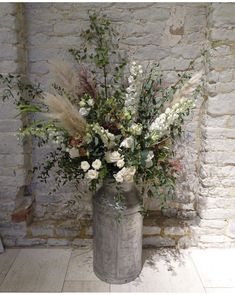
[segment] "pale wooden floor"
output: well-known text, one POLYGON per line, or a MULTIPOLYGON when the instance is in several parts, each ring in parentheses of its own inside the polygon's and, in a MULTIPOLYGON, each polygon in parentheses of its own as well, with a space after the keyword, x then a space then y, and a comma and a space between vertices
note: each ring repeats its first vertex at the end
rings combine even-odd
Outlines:
POLYGON ((172 250, 144 250, 144 267, 139 277, 134 281, 130 283, 122 285, 113 285, 107 284, 99 280, 94 274, 92 268, 92 248, 70 249, 60 249, 56 248, 44 249, 9 249, 4 253, 0 255, 0 291, 25 292, 41 292, 39 291, 56 292, 118 292, 214 292, 231 293, 235 294, 235 277, 234 273, 235 265, 235 249, 209 249, 203 250, 195 249, 183 250, 179 253, 172 250))

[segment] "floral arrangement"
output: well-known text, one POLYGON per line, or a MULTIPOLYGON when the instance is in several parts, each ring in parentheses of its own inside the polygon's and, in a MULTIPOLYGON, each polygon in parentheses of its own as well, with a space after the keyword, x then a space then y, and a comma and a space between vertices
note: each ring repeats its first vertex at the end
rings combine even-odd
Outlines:
POLYGON ((24 139, 32 135, 37 141, 39 146, 52 142, 55 146, 54 150, 40 168, 41 172, 40 179, 45 182, 53 166, 57 172, 56 179, 59 186, 71 180, 79 183, 80 179, 86 179, 91 190, 96 190, 98 184, 107 178, 112 178, 117 186, 125 182, 135 182, 142 185, 146 190, 149 196, 170 196, 174 191, 174 184, 180 164, 174 159, 173 150, 174 139, 181 135, 183 121, 195 105, 195 99, 199 92, 201 73, 197 73, 190 78, 186 73, 179 77, 179 81, 175 84, 164 87, 162 81, 162 74, 158 65, 154 64, 150 69, 146 68, 134 61, 127 63, 126 59, 121 56, 119 48, 115 41, 117 37, 108 18, 91 14, 90 19, 90 27, 82 33, 84 41, 80 49, 69 49, 76 62, 76 66, 59 61, 50 64, 50 68, 54 75, 55 81, 52 94, 42 91, 39 86, 32 85, 23 81, 22 77, 10 75, 6 76, 0 75, 1 83, 6 86, 4 98, 14 97, 21 115, 27 113, 31 114, 31 121, 20 130, 20 137, 24 139), (14 88, 19 90, 13 93, 14 88))

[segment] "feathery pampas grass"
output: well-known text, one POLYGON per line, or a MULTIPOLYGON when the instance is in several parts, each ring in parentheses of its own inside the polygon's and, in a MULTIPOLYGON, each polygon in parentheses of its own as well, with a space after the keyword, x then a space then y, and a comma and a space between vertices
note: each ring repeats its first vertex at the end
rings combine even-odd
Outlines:
POLYGON ((56 84, 60 85, 74 97, 72 98, 79 98, 85 93, 89 94, 92 98, 96 98, 97 96, 96 84, 91 74, 84 66, 80 66, 79 69, 76 69, 66 62, 59 60, 57 61, 50 61, 49 65, 49 69, 55 78, 56 84))
POLYGON ((60 60, 54 60, 49 62, 49 70, 55 79, 55 83, 63 87, 67 91, 74 97, 78 95, 79 93, 78 72, 67 62, 60 60))
POLYGON ((83 137, 85 135, 86 129, 86 123, 85 119, 81 116, 75 106, 73 106, 71 102, 66 97, 58 95, 54 95, 47 93, 44 98, 44 102, 49 108, 50 113, 48 116, 53 119, 58 120, 62 127, 66 129, 71 136, 79 136, 83 137))
POLYGON ((200 81, 203 73, 202 70, 191 77, 182 87, 183 88, 178 89, 174 95, 172 100, 170 104, 170 108, 171 107, 182 99, 188 99, 192 94, 195 90, 199 84, 200 81))

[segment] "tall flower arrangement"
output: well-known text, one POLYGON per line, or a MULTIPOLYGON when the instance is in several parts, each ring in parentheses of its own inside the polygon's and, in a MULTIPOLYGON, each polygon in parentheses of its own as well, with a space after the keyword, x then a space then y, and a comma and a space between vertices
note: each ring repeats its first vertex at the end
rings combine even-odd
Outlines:
POLYGON ((149 196, 170 195, 174 190, 174 182, 178 167, 173 160, 173 151, 172 147, 174 139, 181 134, 181 127, 185 118, 194 106, 202 73, 197 73, 188 79, 184 74, 177 83, 168 87, 163 87, 161 73, 157 64, 148 71, 135 61, 129 63, 121 57, 118 48, 118 44, 113 44, 116 35, 108 19, 94 14, 89 16, 90 20, 90 27, 82 33, 84 41, 80 49, 69 49, 76 62, 75 67, 63 62, 54 62, 50 68, 56 79, 53 85, 53 93, 45 93, 37 86, 33 86, 22 81, 21 77, 7 76, 0 75, 0 80, 6 87, 3 98, 15 97, 18 108, 21 114, 28 113, 40 113, 39 119, 33 119, 20 130, 20 137, 25 138, 30 135, 36 138, 40 146, 49 142, 55 144, 55 149, 41 166, 41 180, 46 181, 50 170, 56 165, 57 181, 60 186, 69 181, 74 181, 78 182, 82 179, 86 179, 91 190, 95 190, 98 184, 107 178, 112 178, 117 186, 125 182, 136 182, 148 187, 147 191, 149 196), (13 88, 19 89, 16 93, 11 92, 13 88))

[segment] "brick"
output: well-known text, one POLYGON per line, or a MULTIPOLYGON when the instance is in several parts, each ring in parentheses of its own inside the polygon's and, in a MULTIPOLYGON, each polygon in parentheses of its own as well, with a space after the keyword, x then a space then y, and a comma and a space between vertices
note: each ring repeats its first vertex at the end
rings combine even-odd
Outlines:
POLYGON ((15 106, 11 101, 7 101, 3 102, 0 99, 0 119, 3 120, 15 120, 15 118, 18 114, 18 112, 16 108, 16 104, 15 106))
POLYGON ((175 241, 169 238, 157 236, 155 237, 144 237, 143 240, 143 246, 147 246, 162 247, 166 247, 175 246, 175 241))
POLYGON ((165 235, 174 236, 180 236, 185 234, 185 229, 180 227, 176 227, 172 226, 173 227, 165 227, 164 229, 164 233, 165 235))
POLYGON ((51 225, 42 225, 44 224, 40 225, 41 224, 37 225, 32 225, 31 228, 32 235, 35 237, 42 237, 40 236, 52 237, 54 236, 54 232, 53 228, 55 228, 51 225))
POLYGON ((46 240, 45 239, 33 238, 17 238, 16 241, 16 245, 19 246, 31 246, 40 245, 44 245, 46 244, 46 240))
MULTIPOLYGON (((208 113, 211 115, 234 115, 235 113, 235 107, 234 98, 235 92, 230 92, 232 93, 224 94, 219 94, 214 97, 210 98, 208 101, 208 113)), ((235 89, 235 84, 234 87, 235 89)))
POLYGON ((49 238, 47 241, 47 245, 50 246, 65 246, 69 245, 69 241, 65 239, 59 239, 49 238))
POLYGON ((7 120, 0 120, 0 133, 3 132, 18 132, 19 128, 20 128, 24 125, 23 124, 21 120, 11 120, 5 119, 7 120))
POLYGON ((19 207, 21 208, 16 208, 14 211, 11 216, 12 216, 12 221, 17 223, 20 222, 24 222, 24 221, 28 224, 30 224, 32 221, 32 207, 27 208, 23 208, 19 207))
POLYGON ((228 226, 226 232, 227 236, 229 236, 231 238, 235 238, 235 220, 233 219, 228 222, 228 226))
POLYGON ((235 21, 233 15, 234 17, 235 11, 235 7, 234 3, 224 3, 226 4, 217 3, 217 5, 213 4, 213 10, 212 19, 214 22, 215 26, 219 27, 222 26, 231 27, 229 26, 235 25, 235 21))
POLYGON ((206 234, 208 235, 201 235, 199 238, 200 241, 204 243, 213 243, 211 244, 217 243, 221 243, 230 242, 231 240, 231 239, 225 236, 221 235, 210 235, 206 234))
POLYGON ((79 238, 75 239, 72 241, 72 246, 82 247, 85 246, 91 246, 92 244, 92 239, 77 239, 79 238))
POLYGON ((12 224, 6 224, 2 223, 0 226, 1 235, 4 236, 2 237, 9 236, 18 237, 25 236, 26 232, 26 223, 24 222, 20 222, 22 223, 12 224))
POLYGON ((62 228, 58 228, 57 230, 56 228, 56 234, 58 237, 65 238, 74 238, 79 236, 79 230, 73 229, 62 228))
POLYGON ((146 235, 156 235, 160 234, 161 230, 161 228, 157 226, 144 226, 143 229, 143 234, 146 235))
POLYGON ((0 70, 1 74, 15 73, 18 72, 19 66, 16 60, 2 60, 0 63, 0 70))
POLYGON ((9 46, 5 45, 1 45, 0 56, 0 61, 3 60, 15 60, 17 56, 17 50, 18 50, 16 46, 10 45, 9 46))
POLYGON ((204 219, 200 220, 199 226, 201 227, 212 228, 219 229, 223 229, 227 224, 227 222, 222 220, 202 220, 204 219))
POLYGON ((225 210, 220 208, 218 209, 199 209, 198 212, 199 216, 203 219, 219 219, 217 220, 224 219, 231 219, 235 218, 235 209, 228 209, 228 208, 225 210))

